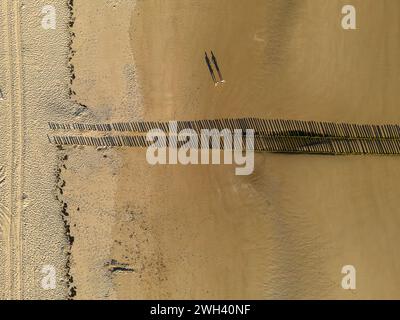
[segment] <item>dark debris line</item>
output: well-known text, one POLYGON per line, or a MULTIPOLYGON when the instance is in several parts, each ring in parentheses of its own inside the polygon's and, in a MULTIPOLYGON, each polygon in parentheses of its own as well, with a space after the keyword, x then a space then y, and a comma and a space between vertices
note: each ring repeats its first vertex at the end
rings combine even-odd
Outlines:
MULTIPOLYGON (((400 154, 400 125, 367 125, 339 123, 274 119, 243 118, 241 119, 221 119, 209 120, 177 121, 177 131, 189 128, 199 133, 204 129, 230 130, 239 129, 244 130, 253 129, 255 134, 254 145, 248 146, 256 151, 265 152, 320 154, 342 155, 351 154, 372 154, 395 155, 400 154)), ((49 128, 54 132, 63 134, 49 135, 49 142, 58 145, 77 145, 119 147, 148 147, 151 143, 147 141, 144 134, 153 129, 160 129, 165 132, 169 133, 169 122, 146 122, 140 121, 138 122, 110 123, 106 124, 66 123, 49 123, 49 128), (106 135, 108 136, 82 136, 82 133, 94 133, 106 135), (140 135, 120 135, 124 133, 132 132, 140 135), (71 131, 75 131, 78 135, 69 135, 71 131), (119 134, 110 136, 111 132, 119 134)), ((163 145, 169 146, 168 138, 163 145)), ((242 136, 243 142, 246 136, 242 136)), ((220 145, 223 146, 223 138, 220 145)), ((185 142, 181 142, 178 147, 185 142)))

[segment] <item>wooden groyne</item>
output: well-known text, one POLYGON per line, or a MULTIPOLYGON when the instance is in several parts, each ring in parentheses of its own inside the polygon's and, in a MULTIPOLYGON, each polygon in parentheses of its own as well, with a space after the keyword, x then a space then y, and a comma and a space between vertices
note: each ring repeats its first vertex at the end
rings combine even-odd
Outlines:
MULTIPOLYGON (((324 122, 270 119, 244 118, 242 119, 223 119, 209 120, 177 121, 176 124, 178 133, 184 129, 191 129, 200 135, 203 130, 210 130, 215 129, 219 131, 227 129, 233 133, 236 128, 244 132, 248 129, 254 129, 254 141, 249 144, 248 148, 263 152, 296 153, 341 155, 352 154, 367 154, 400 155, 400 125, 370 125, 324 122)), ((56 134, 49 135, 50 142, 57 145, 77 145, 117 147, 148 147, 153 143, 148 141, 144 134, 151 130, 159 129, 168 134, 171 130, 170 122, 118 122, 120 123, 99 124, 71 123, 66 124, 58 123, 49 123, 49 128, 56 134), (75 132, 75 135, 71 135, 71 131, 75 132)), ((171 139, 175 142, 176 138, 168 137, 158 145, 171 147, 171 139)), ((221 137, 219 147, 224 148, 225 139, 221 137)), ((179 147, 187 142, 183 141, 175 144, 179 147)), ((245 146, 245 134, 240 138, 245 146)), ((215 148, 210 142, 208 147, 215 148)))

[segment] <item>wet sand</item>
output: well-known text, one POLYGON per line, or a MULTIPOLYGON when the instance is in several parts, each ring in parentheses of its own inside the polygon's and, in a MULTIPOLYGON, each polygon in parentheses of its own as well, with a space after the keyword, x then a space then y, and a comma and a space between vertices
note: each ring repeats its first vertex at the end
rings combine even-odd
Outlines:
POLYGON ((71 121, 74 108, 68 97, 68 87, 70 75, 67 67, 68 55, 69 32, 68 28, 69 14, 65 1, 61 0, 51 1, 57 9, 58 29, 49 31, 42 28, 39 14, 43 6, 43 1, 34 0, 23 3, 17 0, 3 0, 0 7, 0 39, 1 49, 0 64, 2 72, 0 78, 0 87, 3 97, 0 101, 0 165, 3 169, 0 185, 0 299, 63 299, 67 297, 66 267, 68 247, 61 211, 61 206, 56 197, 56 169, 59 165, 58 150, 49 144, 47 138, 47 122, 52 120, 71 121), (52 290, 45 290, 41 287, 42 269, 45 265, 52 265, 56 272, 56 287, 52 290))

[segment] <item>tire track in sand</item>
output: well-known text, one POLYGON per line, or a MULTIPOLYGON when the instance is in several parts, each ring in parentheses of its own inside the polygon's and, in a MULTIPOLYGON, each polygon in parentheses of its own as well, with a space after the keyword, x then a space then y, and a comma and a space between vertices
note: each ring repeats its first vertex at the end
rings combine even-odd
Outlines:
POLYGON ((4 175, 9 181, 7 188, 7 198, 10 200, 8 209, 4 206, 0 207, 2 223, 3 221, 6 227, 3 226, 2 231, 6 243, 4 247, 8 256, 5 264, 6 272, 6 297, 12 299, 23 299, 23 286, 22 263, 23 256, 22 229, 23 160, 23 151, 24 147, 23 140, 24 135, 22 69, 21 34, 21 29, 20 10, 22 9, 20 0, 2 0, 2 8, 5 20, 5 52, 7 64, 7 77, 8 107, 10 123, 10 128, 8 134, 11 147, 9 160, 10 176, 4 175))

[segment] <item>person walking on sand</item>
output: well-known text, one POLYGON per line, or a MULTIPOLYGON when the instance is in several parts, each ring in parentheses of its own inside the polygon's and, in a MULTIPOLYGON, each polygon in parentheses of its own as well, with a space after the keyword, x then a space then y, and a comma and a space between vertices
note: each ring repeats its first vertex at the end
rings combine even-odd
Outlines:
POLYGON ((215 86, 217 86, 218 82, 216 79, 215 75, 214 74, 213 68, 212 68, 210 60, 207 54, 207 52, 205 52, 205 60, 207 65, 212 78, 215 86))
POLYGON ((213 62, 218 73, 220 80, 221 83, 223 83, 226 81, 223 78, 218 65, 217 60, 213 52, 214 51, 211 51, 212 59, 213 62))

